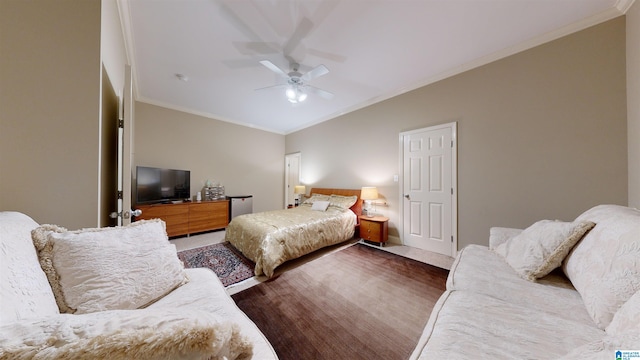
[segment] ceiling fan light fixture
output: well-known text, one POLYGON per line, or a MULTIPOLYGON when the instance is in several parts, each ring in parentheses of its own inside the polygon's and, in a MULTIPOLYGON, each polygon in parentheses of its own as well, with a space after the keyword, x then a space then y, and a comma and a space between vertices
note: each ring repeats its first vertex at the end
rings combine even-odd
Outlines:
POLYGON ((290 88, 287 88, 286 93, 287 98, 291 101, 296 99, 296 92, 292 87, 288 87, 290 88))
POLYGON ((307 94, 303 92, 301 88, 298 86, 293 85, 295 86, 292 86, 288 87, 285 93, 289 102, 293 103, 297 103, 305 101, 307 97, 307 94))

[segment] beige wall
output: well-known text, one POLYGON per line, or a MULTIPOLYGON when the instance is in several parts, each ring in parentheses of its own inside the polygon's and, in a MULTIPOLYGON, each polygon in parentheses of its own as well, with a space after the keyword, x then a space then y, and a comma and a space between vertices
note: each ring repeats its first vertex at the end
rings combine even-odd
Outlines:
POLYGON ((191 193, 192 197, 202 188, 207 180, 220 183, 225 186, 227 195, 253 195, 254 212, 282 208, 284 193, 284 136, 165 108, 136 101, 135 112, 135 144, 134 165, 181 169, 191 170, 191 193))
POLYGON ((640 208, 640 2, 636 1, 635 3, 627 13, 626 27, 627 71, 627 94, 628 138, 629 155, 628 164, 629 178, 628 176, 629 189, 628 204, 633 207, 640 208))
POLYGON ((473 243, 488 244, 488 230, 492 226, 525 227, 542 218, 571 220, 587 208, 600 203, 627 204, 627 151, 625 73, 625 19, 619 18, 357 111, 286 136, 286 153, 300 151, 302 155, 301 177, 307 185, 357 188, 368 185, 378 186, 390 206, 377 210, 390 217, 390 235, 397 235, 400 189, 392 176, 399 173, 399 132, 455 121, 458 125, 458 248, 473 243))
POLYGON ((100 79, 101 74, 100 55, 101 1, 68 0, 52 1, 34 1, 2 0, 0 4, 0 104, 0 209, 26 212, 40 223, 54 223, 71 228, 96 226, 98 217, 98 186, 100 79))
POLYGON ((117 0, 101 0, 102 21, 101 26, 101 59, 113 88, 117 96, 122 96, 124 81, 125 65, 129 63, 126 52, 120 17, 118 10, 117 0))

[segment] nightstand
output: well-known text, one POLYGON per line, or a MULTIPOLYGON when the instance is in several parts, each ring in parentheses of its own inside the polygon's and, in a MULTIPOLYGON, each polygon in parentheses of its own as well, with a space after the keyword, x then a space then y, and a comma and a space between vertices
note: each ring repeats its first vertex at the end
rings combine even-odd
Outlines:
POLYGON ((368 217, 366 216, 360 216, 360 236, 363 240, 377 243, 382 247, 388 239, 388 222, 389 218, 381 216, 368 217))

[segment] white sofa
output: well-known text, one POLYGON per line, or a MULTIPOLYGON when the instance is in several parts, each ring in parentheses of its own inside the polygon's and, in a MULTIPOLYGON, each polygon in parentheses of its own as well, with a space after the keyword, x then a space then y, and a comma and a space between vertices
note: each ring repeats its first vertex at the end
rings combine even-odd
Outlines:
POLYGON ((447 289, 435 306, 411 359, 616 359, 616 350, 635 350, 638 356, 629 359, 640 359, 640 210, 614 205, 599 205, 583 213, 571 224, 556 222, 537 223, 524 230, 492 227, 490 234, 490 246, 469 245, 460 251, 451 269, 447 282, 447 289), (568 233, 575 235, 575 225, 591 221, 595 225, 591 230, 582 228, 587 234, 560 245, 548 246, 547 239, 562 238, 561 231, 549 231, 552 227, 568 226, 574 229, 568 233), (548 256, 557 257, 552 265, 546 264, 547 270, 560 266, 547 275, 541 273, 531 277, 531 269, 538 270, 548 256), (527 269, 526 262, 534 263, 535 267, 527 269))
POLYGON ((15 212, 0 212, 0 359, 7 359, 224 359, 277 359, 273 348, 256 326, 234 303, 215 274, 207 269, 184 269, 175 254, 175 247, 167 241, 164 223, 152 221, 121 228, 94 229, 72 232, 52 226, 40 226, 28 216, 15 212), (51 256, 47 261, 43 243, 31 241, 34 228, 34 233, 56 242, 48 249, 51 256), (67 269, 59 268, 68 263, 67 269), (60 311, 61 304, 66 313, 60 311), (59 280, 55 286, 49 285, 59 280))

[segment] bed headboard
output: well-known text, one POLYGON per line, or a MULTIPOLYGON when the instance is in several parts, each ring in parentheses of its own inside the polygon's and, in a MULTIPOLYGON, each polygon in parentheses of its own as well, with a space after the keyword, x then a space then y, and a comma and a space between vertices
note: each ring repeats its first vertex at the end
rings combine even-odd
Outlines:
MULTIPOLYGON (((357 196, 357 201, 350 209, 358 216, 362 215, 363 200, 360 198, 361 192, 360 188, 356 190, 352 189, 346 189, 324 188, 311 188, 310 195, 315 194, 332 195, 332 194, 344 196, 357 196)), ((357 222, 359 225, 359 218, 357 222)))

